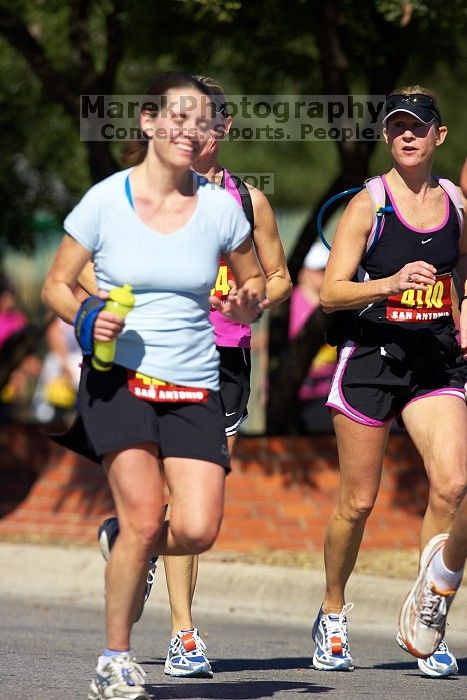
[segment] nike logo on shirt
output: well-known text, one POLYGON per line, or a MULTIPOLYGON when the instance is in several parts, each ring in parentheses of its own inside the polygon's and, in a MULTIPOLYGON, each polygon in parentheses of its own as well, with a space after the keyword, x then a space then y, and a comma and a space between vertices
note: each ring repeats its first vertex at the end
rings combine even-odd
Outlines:
POLYGON ((427 243, 431 241, 433 239, 431 238, 427 238, 429 239, 425 239, 421 241, 422 245, 427 243))

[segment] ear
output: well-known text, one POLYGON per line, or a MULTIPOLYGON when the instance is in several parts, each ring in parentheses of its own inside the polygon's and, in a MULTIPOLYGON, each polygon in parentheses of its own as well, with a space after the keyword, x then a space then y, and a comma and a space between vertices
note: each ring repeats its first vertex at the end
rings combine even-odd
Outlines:
POLYGON ((148 111, 143 111, 140 115, 140 126, 143 133, 146 138, 152 139, 154 134, 154 117, 152 113, 148 111))
POLYGON ((224 136, 228 134, 230 130, 233 120, 234 119, 230 116, 226 116, 224 122, 224 136))
POLYGON ((389 143, 388 132, 387 128, 385 127, 384 126, 382 131, 384 139, 387 145, 389 143))
POLYGON ((442 126, 438 127, 438 133, 435 142, 435 146, 439 146, 443 143, 447 136, 448 130, 449 129, 445 126, 442 126))

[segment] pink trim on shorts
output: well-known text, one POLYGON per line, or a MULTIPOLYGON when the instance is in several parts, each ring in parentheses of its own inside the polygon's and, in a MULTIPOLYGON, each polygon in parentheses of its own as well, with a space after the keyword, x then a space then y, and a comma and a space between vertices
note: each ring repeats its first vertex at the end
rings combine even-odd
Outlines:
POLYGON ((382 178, 383 183, 395 212, 398 218, 403 225, 410 230, 419 233, 423 235, 435 232, 445 227, 449 219, 450 205, 450 200, 446 191, 444 189, 445 207, 445 214, 443 222, 439 226, 429 229, 417 229, 410 225, 403 217, 394 199, 384 174, 382 178))
POLYGON ((440 395, 457 397, 465 401, 466 393, 464 390, 455 387, 449 388, 444 388, 435 390, 414 398, 409 401, 402 409, 403 410, 408 406, 413 403, 421 399, 440 395))
POLYGON ((382 427, 393 418, 384 421, 380 421, 369 417, 354 409, 346 400, 343 394, 342 387, 342 379, 346 366, 357 346, 353 341, 347 341, 341 351, 333 378, 326 406, 337 410, 352 420, 361 424, 371 427, 382 427))

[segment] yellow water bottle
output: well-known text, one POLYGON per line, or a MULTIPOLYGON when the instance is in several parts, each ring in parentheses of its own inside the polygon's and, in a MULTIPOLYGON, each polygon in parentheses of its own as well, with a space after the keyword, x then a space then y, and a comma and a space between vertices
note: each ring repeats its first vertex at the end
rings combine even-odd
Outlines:
MULTIPOLYGON (((103 310, 108 311, 123 318, 131 311, 135 303, 135 298, 133 294, 131 285, 126 284, 121 287, 116 287, 110 290, 108 299, 103 310)), ((94 369, 101 371, 110 371, 115 357, 116 347, 116 339, 109 341, 94 341, 94 350, 92 358, 92 365, 94 369)))

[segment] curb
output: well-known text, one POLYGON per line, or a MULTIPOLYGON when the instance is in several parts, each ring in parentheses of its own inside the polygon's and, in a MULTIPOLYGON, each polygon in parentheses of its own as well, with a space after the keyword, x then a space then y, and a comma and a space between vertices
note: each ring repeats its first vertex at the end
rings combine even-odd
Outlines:
MULTIPOLYGON (((198 581, 194 602, 194 611, 221 614, 235 614, 263 619, 286 619, 290 622, 310 627, 319 608, 324 588, 324 571, 286 567, 217 562, 205 554, 200 563, 198 581)), ((103 590, 104 563, 98 549, 89 547, 71 548, 55 545, 47 546, 0 543, 0 589, 4 595, 94 607, 102 607, 104 599, 103 590)), ((349 579, 347 599, 355 604, 351 622, 359 624, 397 625, 400 606, 412 583, 404 579, 391 579, 365 575, 354 575, 349 579)), ((167 590, 161 565, 159 568, 156 586, 148 604, 150 608, 168 608, 167 590)), ((467 618, 451 613, 449 618, 450 630, 467 633, 467 618)), ((467 586, 459 591, 453 606, 453 611, 467 608, 467 586)))

